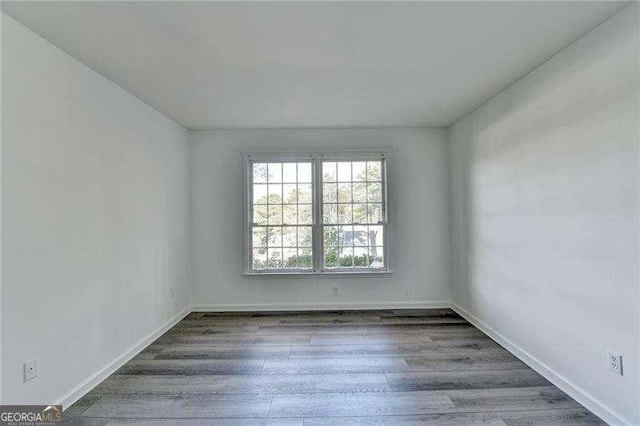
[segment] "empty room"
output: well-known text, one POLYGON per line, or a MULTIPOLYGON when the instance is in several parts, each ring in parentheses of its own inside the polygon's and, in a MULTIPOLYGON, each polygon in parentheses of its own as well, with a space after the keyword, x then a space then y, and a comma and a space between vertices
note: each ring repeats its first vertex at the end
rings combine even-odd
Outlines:
POLYGON ((13 426, 68 425, 640 425, 640 3, 624 1, 13 1, 1 1, 0 423, 13 426))

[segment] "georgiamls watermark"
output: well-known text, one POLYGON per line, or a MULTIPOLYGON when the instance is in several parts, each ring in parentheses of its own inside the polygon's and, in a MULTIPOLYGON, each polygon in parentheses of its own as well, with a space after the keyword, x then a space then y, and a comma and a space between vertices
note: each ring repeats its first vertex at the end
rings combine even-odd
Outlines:
POLYGON ((62 421, 62 414, 63 410, 61 405, 0 405, 0 426, 47 426, 60 424, 62 421))

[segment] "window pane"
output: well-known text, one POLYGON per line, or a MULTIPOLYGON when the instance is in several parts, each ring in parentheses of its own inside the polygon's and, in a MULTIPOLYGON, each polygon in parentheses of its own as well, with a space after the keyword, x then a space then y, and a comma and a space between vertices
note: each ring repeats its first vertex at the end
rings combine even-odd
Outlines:
POLYGON ((283 212, 283 224, 292 225, 298 224, 297 223, 297 205, 295 204, 288 204, 282 206, 283 212))
POLYGON ((338 223, 343 224, 348 224, 352 223, 352 205, 350 204, 338 204, 338 223))
POLYGON ((322 167, 323 173, 323 182, 336 182, 337 178, 336 179, 337 174, 336 163, 334 162, 323 162, 322 167))
POLYGON ((369 267, 376 269, 384 268, 384 252, 383 247, 369 247, 369 267))
POLYGON ((283 251, 283 264, 284 268, 297 268, 297 249, 295 248, 284 248, 283 251))
POLYGON ((312 252, 311 248, 299 248, 298 251, 298 268, 304 269, 308 269, 312 268, 312 252))
POLYGON ((353 261, 354 267, 369 267, 368 247, 354 247, 354 254, 353 261))
POLYGON ((337 201, 337 196, 338 188, 337 184, 326 183, 324 184, 323 185, 323 202, 327 202, 334 203, 337 201))
POLYGON ((296 184, 284 184, 283 187, 283 202, 287 204, 296 204, 297 202, 297 188, 296 184))
POLYGON ((368 226, 353 226, 353 245, 362 247, 364 246, 368 246, 368 226))
POLYGON ((298 205, 298 223, 301 224, 312 224, 312 210, 311 205, 304 205, 300 204, 302 205, 298 205))
POLYGON ((308 163, 298 163, 298 182, 303 183, 311 183, 312 181, 312 167, 311 163, 307 162, 308 163))
POLYGON ((380 183, 367 183, 367 187, 368 201, 373 202, 382 202, 382 184, 380 183))
POLYGON ((311 247, 312 245, 312 228, 309 226, 300 226, 302 227, 298 227, 298 246, 301 247, 311 247))
POLYGON ((353 226, 340 226, 338 232, 338 244, 341 246, 353 246, 353 226))
POLYGON ((339 183, 338 186, 338 202, 345 203, 351 203, 352 201, 352 184, 350 183, 339 183))
POLYGON ((269 203, 272 204, 278 204, 282 203, 282 185, 280 184, 269 184, 268 186, 269 198, 269 203))
POLYGON ((351 247, 340 247, 339 250, 339 255, 338 266, 343 267, 353 267, 353 248, 351 247))
POLYGON ((381 161, 368 161, 367 164, 367 180, 370 181, 381 181, 382 179, 381 168, 381 161))
POLYGON ((269 183, 278 183, 282 182, 282 163, 268 163, 268 179, 269 183))
POLYGON ((351 170, 351 162, 338 162, 337 165, 337 178, 338 182, 350 182, 352 181, 351 170))
POLYGON ((311 184, 299 184, 298 187, 298 202, 301 203, 311 203, 312 201, 312 188, 311 184))
POLYGON ((353 201, 354 203, 359 202, 366 202, 367 200, 367 187, 366 183, 354 183, 353 186, 353 201))
POLYGON ((296 174, 296 169, 297 163, 284 163, 283 166, 282 177, 282 181, 285 183, 294 183, 297 181, 296 174))
POLYGON ((382 222, 382 204, 378 203, 369 203, 368 206, 367 218, 367 222, 373 224, 377 224, 382 222))
POLYGON ((353 214, 353 224, 361 224, 368 223, 367 204, 352 204, 353 214))
POLYGON ((267 263, 267 267, 271 269, 280 269, 283 267, 282 262, 282 249, 279 248, 275 249, 270 248, 267 250, 268 256, 267 263))
POLYGON ((271 225, 281 225, 282 223, 282 205, 269 205, 268 208, 269 215, 268 216, 268 224, 271 225))
POLYGON ((263 248, 259 249, 254 249, 252 252, 252 268, 261 270, 267 268, 267 250, 263 248))
POLYGON ((267 181, 267 164, 265 163, 253 163, 253 182, 256 183, 266 183, 267 181))
POLYGON ((252 247, 257 248, 266 247, 267 243, 267 229, 264 227, 257 227, 252 229, 252 247))
POLYGON ((337 220, 337 204, 324 204, 323 207, 323 223, 328 224, 334 224, 338 223, 337 220))
POLYGON ((297 231, 296 227, 284 227, 282 231, 282 247, 297 247, 297 231))
POLYGON ((253 203, 256 204, 266 204, 267 202, 267 185, 265 184, 254 184, 253 187, 253 203))
POLYGON ((267 243, 269 248, 278 247, 282 246, 282 227, 269 227, 267 231, 268 232, 267 237, 267 243))
POLYGON ((334 268, 339 266, 338 258, 338 246, 331 246, 329 247, 325 247, 324 256, 324 266, 328 268, 334 268))
POLYGON ((258 205, 253 207, 253 217, 252 222, 259 225, 267 225, 268 223, 268 207, 265 205, 258 205))
POLYGON ((367 169, 366 162, 353 162, 352 165, 352 169, 353 181, 357 182, 361 182, 366 180, 367 174, 367 169))
POLYGON ((339 227, 333 226, 326 226, 323 230, 323 242, 326 251, 326 247, 334 247, 338 246, 339 240, 339 227))
POLYGON ((368 244, 371 246, 383 246, 384 242, 383 227, 378 225, 374 226, 369 226, 369 239, 368 244))

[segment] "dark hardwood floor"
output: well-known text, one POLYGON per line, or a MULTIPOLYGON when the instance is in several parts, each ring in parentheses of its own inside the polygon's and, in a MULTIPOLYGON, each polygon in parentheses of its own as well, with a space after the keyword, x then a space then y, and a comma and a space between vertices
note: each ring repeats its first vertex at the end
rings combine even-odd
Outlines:
POLYGON ((424 424, 448 425, 603 424, 599 419, 451 310, 426 310, 248 313, 192 313, 66 411, 65 418, 69 424, 91 424, 142 423, 146 424, 285 425, 424 424))

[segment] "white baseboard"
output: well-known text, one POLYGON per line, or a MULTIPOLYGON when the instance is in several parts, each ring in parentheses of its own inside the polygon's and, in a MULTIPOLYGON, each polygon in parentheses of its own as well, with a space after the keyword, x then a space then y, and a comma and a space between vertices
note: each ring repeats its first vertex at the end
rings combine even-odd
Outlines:
POLYGON ((185 317, 191 312, 191 307, 189 306, 173 317, 164 324, 125 351, 110 363, 56 402, 56 405, 62 405, 65 410, 85 395, 100 383, 130 360, 155 340, 167 331, 185 317))
POLYGON ((381 309, 417 309, 450 308, 450 302, 440 301, 399 301, 397 302, 353 302, 331 303, 320 303, 275 304, 207 304, 195 305, 191 308, 193 312, 224 312, 231 311, 235 312, 248 311, 291 311, 304 310, 312 311, 335 310, 358 310, 381 309))
POLYGON ((631 425, 632 423, 614 413, 610 410, 601 402, 567 379, 531 354, 526 351, 481 320, 474 315, 455 303, 451 303, 450 307, 456 312, 502 346, 530 367, 556 386, 610 425, 614 426, 623 425, 631 425))

